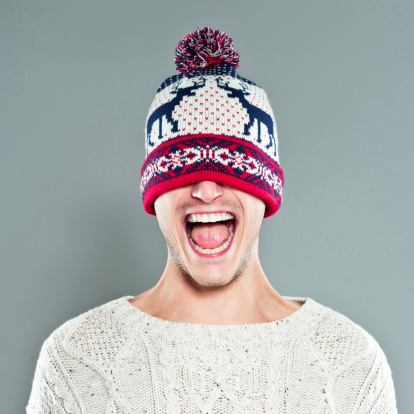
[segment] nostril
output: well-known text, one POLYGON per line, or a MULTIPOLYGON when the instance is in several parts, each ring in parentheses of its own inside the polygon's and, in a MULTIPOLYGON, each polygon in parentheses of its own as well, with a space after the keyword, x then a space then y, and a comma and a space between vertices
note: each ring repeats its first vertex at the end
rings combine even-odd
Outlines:
POLYGON ((197 183, 192 192, 192 196, 201 200, 207 203, 209 203, 217 198, 223 194, 223 190, 220 184, 213 181, 204 181, 197 183))

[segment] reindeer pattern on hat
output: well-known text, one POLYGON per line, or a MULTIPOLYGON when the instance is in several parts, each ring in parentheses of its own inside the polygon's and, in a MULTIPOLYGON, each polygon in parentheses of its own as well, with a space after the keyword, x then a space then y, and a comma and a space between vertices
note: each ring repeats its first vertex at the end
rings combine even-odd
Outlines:
POLYGON ((239 77, 235 78, 231 76, 220 75, 218 76, 176 76, 175 82, 165 83, 165 87, 160 87, 148 113, 146 128, 146 155, 163 143, 178 137, 197 134, 221 134, 227 137, 235 137, 248 141, 260 148, 272 158, 278 162, 277 140, 276 124, 265 91, 252 82, 239 77))

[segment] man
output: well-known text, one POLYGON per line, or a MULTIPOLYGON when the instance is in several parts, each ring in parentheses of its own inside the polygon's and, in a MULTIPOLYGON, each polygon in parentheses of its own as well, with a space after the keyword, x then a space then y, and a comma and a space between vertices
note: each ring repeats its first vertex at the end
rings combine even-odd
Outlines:
POLYGON ((176 64, 181 73, 165 80, 159 88, 147 118, 146 131, 146 156, 141 175, 141 190, 145 211, 156 216, 168 248, 167 266, 158 283, 151 289, 135 297, 125 296, 93 309, 63 324, 43 344, 36 369, 31 396, 26 409, 27 413, 266 413, 396 413, 395 392, 390 368, 382 349, 371 335, 344 316, 308 298, 281 296, 269 283, 261 267, 258 255, 258 238, 263 219, 277 212, 281 204, 284 176, 279 161, 277 137, 273 113, 264 90, 236 73, 239 57, 226 33, 204 27, 187 36, 176 48, 176 64))

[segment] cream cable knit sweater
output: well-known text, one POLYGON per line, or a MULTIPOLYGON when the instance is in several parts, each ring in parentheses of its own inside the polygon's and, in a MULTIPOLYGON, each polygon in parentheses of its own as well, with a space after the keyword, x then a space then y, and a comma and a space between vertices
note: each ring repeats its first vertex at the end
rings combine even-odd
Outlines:
POLYGON ((129 413, 180 414, 280 413, 287 414, 359 414, 397 414, 394 385, 390 368, 385 355, 376 340, 362 328, 343 315, 309 298, 284 297, 304 304, 301 308, 282 320, 265 323, 237 325, 213 325, 166 321, 139 310, 129 302, 135 296, 124 296, 88 311, 60 326, 44 342, 38 359, 30 396, 26 409, 27 414, 125 414, 129 413))

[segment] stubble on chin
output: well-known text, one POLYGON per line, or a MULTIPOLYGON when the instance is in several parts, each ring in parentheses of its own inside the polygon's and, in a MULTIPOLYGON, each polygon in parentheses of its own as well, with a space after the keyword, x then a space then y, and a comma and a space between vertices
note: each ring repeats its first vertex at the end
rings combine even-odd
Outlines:
MULTIPOLYGON (((233 283, 242 276, 249 264, 251 259, 254 247, 254 240, 252 240, 243 250, 240 260, 229 282, 224 284, 220 283, 206 283, 201 286, 207 287, 218 288, 229 285, 233 283)), ((197 275, 191 274, 184 261, 182 256, 174 247, 164 235, 167 246, 170 258, 178 274, 184 277, 191 283, 201 285, 199 281, 202 277, 197 277, 197 275)), ((227 280, 227 274, 224 280, 227 280)))

